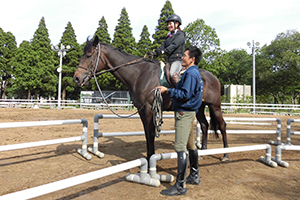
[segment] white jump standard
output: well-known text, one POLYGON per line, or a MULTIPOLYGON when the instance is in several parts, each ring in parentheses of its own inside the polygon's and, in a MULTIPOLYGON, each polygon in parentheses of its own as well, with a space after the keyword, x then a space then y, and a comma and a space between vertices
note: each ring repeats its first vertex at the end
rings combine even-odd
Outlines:
MULTIPOLYGON (((242 152, 246 151, 261 150, 265 149, 266 151, 266 157, 261 156, 260 159, 262 162, 272 167, 277 167, 277 163, 272 161, 271 158, 271 146, 268 144, 264 144, 260 145, 242 146, 238 147, 220 148, 216 149, 200 150, 198 150, 198 156, 211 155, 229 153, 242 152)), ((151 156, 149 163, 149 173, 152 178, 157 179, 160 181, 171 182, 175 179, 172 175, 160 175, 156 173, 156 162, 159 160, 170 159, 177 158, 177 152, 172 152, 174 153, 155 154, 151 156)))
POLYGON ((87 153, 87 147, 88 127, 88 123, 86 119, 77 119, 73 120, 64 120, 44 121, 40 121, 22 122, 18 122, 0 123, 0 129, 13 128, 29 127, 46 126, 62 125, 71 124, 83 124, 83 128, 82 135, 80 136, 68 138, 49 140, 33 142, 17 144, 6 145, 0 146, 0 152, 2 151, 6 151, 19 149, 30 148, 40 146, 50 145, 69 142, 82 141, 82 148, 77 150, 78 153, 85 158, 89 160, 91 159, 91 155, 87 153))
POLYGON ((300 132, 298 131, 291 131, 291 123, 294 122, 300 122, 300 119, 288 119, 287 122, 287 140, 285 144, 284 145, 280 145, 276 147, 276 153, 275 158, 272 158, 272 160, 276 162, 279 165, 283 167, 288 167, 289 165, 290 164, 286 162, 281 160, 282 150, 300 150, 300 145, 292 145, 291 140, 291 135, 300 135, 300 132))
MULTIPOLYGON (((98 140, 99 137, 104 137, 123 136, 128 136, 141 135, 145 135, 145 132, 143 131, 131 132, 111 132, 107 133, 99 132, 99 127, 98 122, 99 124, 99 119, 119 119, 121 118, 115 115, 108 115, 110 114, 105 115, 101 114, 97 114, 94 118, 94 124, 93 143, 93 148, 91 147, 88 148, 88 151, 101 158, 103 158, 105 154, 99 151, 99 147, 98 140)), ((162 131, 159 133, 164 134, 174 134, 175 132, 175 130, 165 130, 167 131, 162 131)), ((138 115, 134 115, 130 117, 128 118, 130 119, 140 119, 140 116, 138 115)), ((164 115, 163 118, 174 118, 174 116, 172 115, 164 115)), ((119 115, 122 116, 126 117, 126 115, 119 115)))

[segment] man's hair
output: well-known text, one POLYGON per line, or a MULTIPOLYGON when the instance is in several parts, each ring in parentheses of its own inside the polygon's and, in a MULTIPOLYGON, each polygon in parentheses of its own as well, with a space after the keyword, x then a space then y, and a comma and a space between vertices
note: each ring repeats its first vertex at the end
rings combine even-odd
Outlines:
POLYGON ((199 65, 197 64, 201 61, 202 57, 202 53, 200 49, 195 46, 190 45, 192 46, 187 47, 186 51, 189 50, 189 54, 190 58, 191 58, 195 57, 195 65, 199 65))

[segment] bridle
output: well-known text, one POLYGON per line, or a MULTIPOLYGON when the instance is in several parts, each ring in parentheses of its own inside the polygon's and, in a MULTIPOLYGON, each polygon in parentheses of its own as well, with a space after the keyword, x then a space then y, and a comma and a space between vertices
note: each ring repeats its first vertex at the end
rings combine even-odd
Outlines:
POLYGON ((98 48, 98 52, 97 61, 96 61, 94 69, 92 70, 89 68, 78 65, 78 68, 81 68, 86 70, 90 72, 88 76, 89 77, 90 77, 94 74, 96 74, 96 71, 98 67, 99 61, 99 57, 105 66, 104 61, 101 56, 101 47, 99 42, 96 48, 97 50, 98 48))
POLYGON ((86 77, 89 77, 94 78, 99 91, 106 105, 110 110, 110 111, 116 115, 121 118, 129 118, 136 114, 145 106, 151 95, 154 91, 154 99, 153 104, 151 109, 154 111, 153 118, 153 122, 155 127, 155 131, 156 137, 160 137, 161 126, 163 122, 162 113, 163 108, 162 106, 162 102, 163 100, 161 94, 160 89, 155 89, 157 88, 152 89, 148 96, 146 100, 139 110, 132 114, 125 116, 117 114, 109 105, 106 100, 103 94, 98 82, 96 78, 96 76, 104 73, 116 70, 122 67, 128 66, 134 64, 143 60, 147 57, 147 53, 142 58, 123 64, 116 67, 112 68, 96 73, 97 67, 98 69, 99 60, 100 58, 105 67, 106 66, 107 66, 101 56, 101 46, 99 42, 97 46, 98 52, 97 61, 93 70, 90 69, 82 66, 78 65, 78 68, 81 68, 86 70, 90 72, 88 76, 86 77))
POLYGON ((89 68, 78 65, 78 68, 81 68, 86 70, 90 72, 91 73, 87 76, 93 78, 94 78, 98 75, 100 75, 107 72, 114 71, 122 67, 128 66, 134 64, 143 60, 147 57, 147 54, 144 55, 144 57, 135 60, 112 68, 96 73, 97 67, 98 69, 99 59, 101 59, 102 63, 106 66, 107 66, 104 61, 102 57, 101 56, 101 45, 99 42, 97 46, 98 52, 97 61, 93 70, 92 70, 89 68), (91 76, 94 75, 94 77, 91 76))

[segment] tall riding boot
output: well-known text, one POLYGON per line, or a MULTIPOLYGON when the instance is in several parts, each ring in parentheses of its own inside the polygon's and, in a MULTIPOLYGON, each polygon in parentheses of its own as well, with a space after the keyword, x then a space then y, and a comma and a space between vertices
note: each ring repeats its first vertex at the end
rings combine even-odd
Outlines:
POLYGON ((180 79, 181 75, 179 73, 175 72, 174 73, 171 78, 171 82, 174 88, 176 88, 177 84, 180 79))
POLYGON ((164 190, 161 191, 161 194, 169 196, 181 195, 185 195, 187 192, 187 190, 185 180, 187 164, 187 156, 185 152, 183 151, 181 152, 177 152, 178 158, 178 169, 176 182, 171 188, 164 190))
POLYGON ((198 150, 196 149, 194 150, 189 150, 189 154, 190 168, 190 175, 187 177, 186 182, 188 184, 200 185, 200 181, 198 165, 198 150))

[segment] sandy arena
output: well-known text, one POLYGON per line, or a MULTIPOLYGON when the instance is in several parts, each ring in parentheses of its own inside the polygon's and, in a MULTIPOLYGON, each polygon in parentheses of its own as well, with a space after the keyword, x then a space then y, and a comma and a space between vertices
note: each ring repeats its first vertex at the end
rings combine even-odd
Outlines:
MULTIPOLYGON (((265 150, 252 151, 229 154, 230 162, 225 163, 220 161, 223 155, 204 156, 199 162, 201 183, 199 186, 188 185, 188 192, 186 196, 168 197, 161 195, 159 191, 171 187, 173 183, 163 183, 158 187, 154 187, 125 181, 126 174, 139 172, 140 168, 138 167, 98 179, 72 187, 35 198, 44 200, 57 199, 145 199, 231 199, 300 199, 300 151, 283 151, 282 159, 291 165, 287 168, 280 167, 272 168, 259 161, 259 156, 265 156, 265 150)), ((146 144, 144 136, 128 136, 124 137, 113 137, 99 138, 99 150, 105 153, 105 157, 101 159, 94 156, 88 162, 75 151, 81 147, 81 142, 75 142, 18 150, 0 152, 0 195, 6 194, 34 187, 105 168, 143 157, 146 157, 146 144)), ((93 123, 95 114, 112 114, 108 111, 96 110, 61 110, 0 108, 0 123, 8 122, 56 120, 79 119, 87 119, 89 124, 88 133, 88 146, 92 146, 93 138, 93 123)), ((82 124, 74 125, 51 126, 24 128, 0 129, 0 145, 4 145, 72 137, 82 135, 82 124)), ((100 121, 99 128, 100 132, 143 131, 142 122, 138 119, 106 119, 100 121)), ((228 134, 229 147, 266 144, 271 140, 276 140, 276 134, 228 134)), ((174 152, 174 134, 162 135, 156 141, 156 153, 174 152)), ((286 143, 286 119, 300 119, 296 116, 285 116, 238 114, 225 114, 224 117, 257 117, 280 118, 282 122, 282 141, 286 143)), ((177 159, 157 161, 157 169, 159 174, 171 174, 176 176, 177 170, 177 159)), ((260 130, 276 130, 276 122, 272 122, 272 125, 239 125, 227 124, 227 130, 255 129, 260 130)), ((222 140, 210 135, 208 142, 208 149, 223 148, 222 140)), ((174 130, 174 119, 164 119, 163 130, 174 130)), ((300 137, 293 135, 292 140, 293 145, 300 145, 300 137)), ((300 130, 300 124, 292 123, 292 131, 300 130)), ((275 146, 272 145, 272 156, 275 156, 275 146)), ((118 111, 118 113, 127 114, 132 112, 118 111)))

